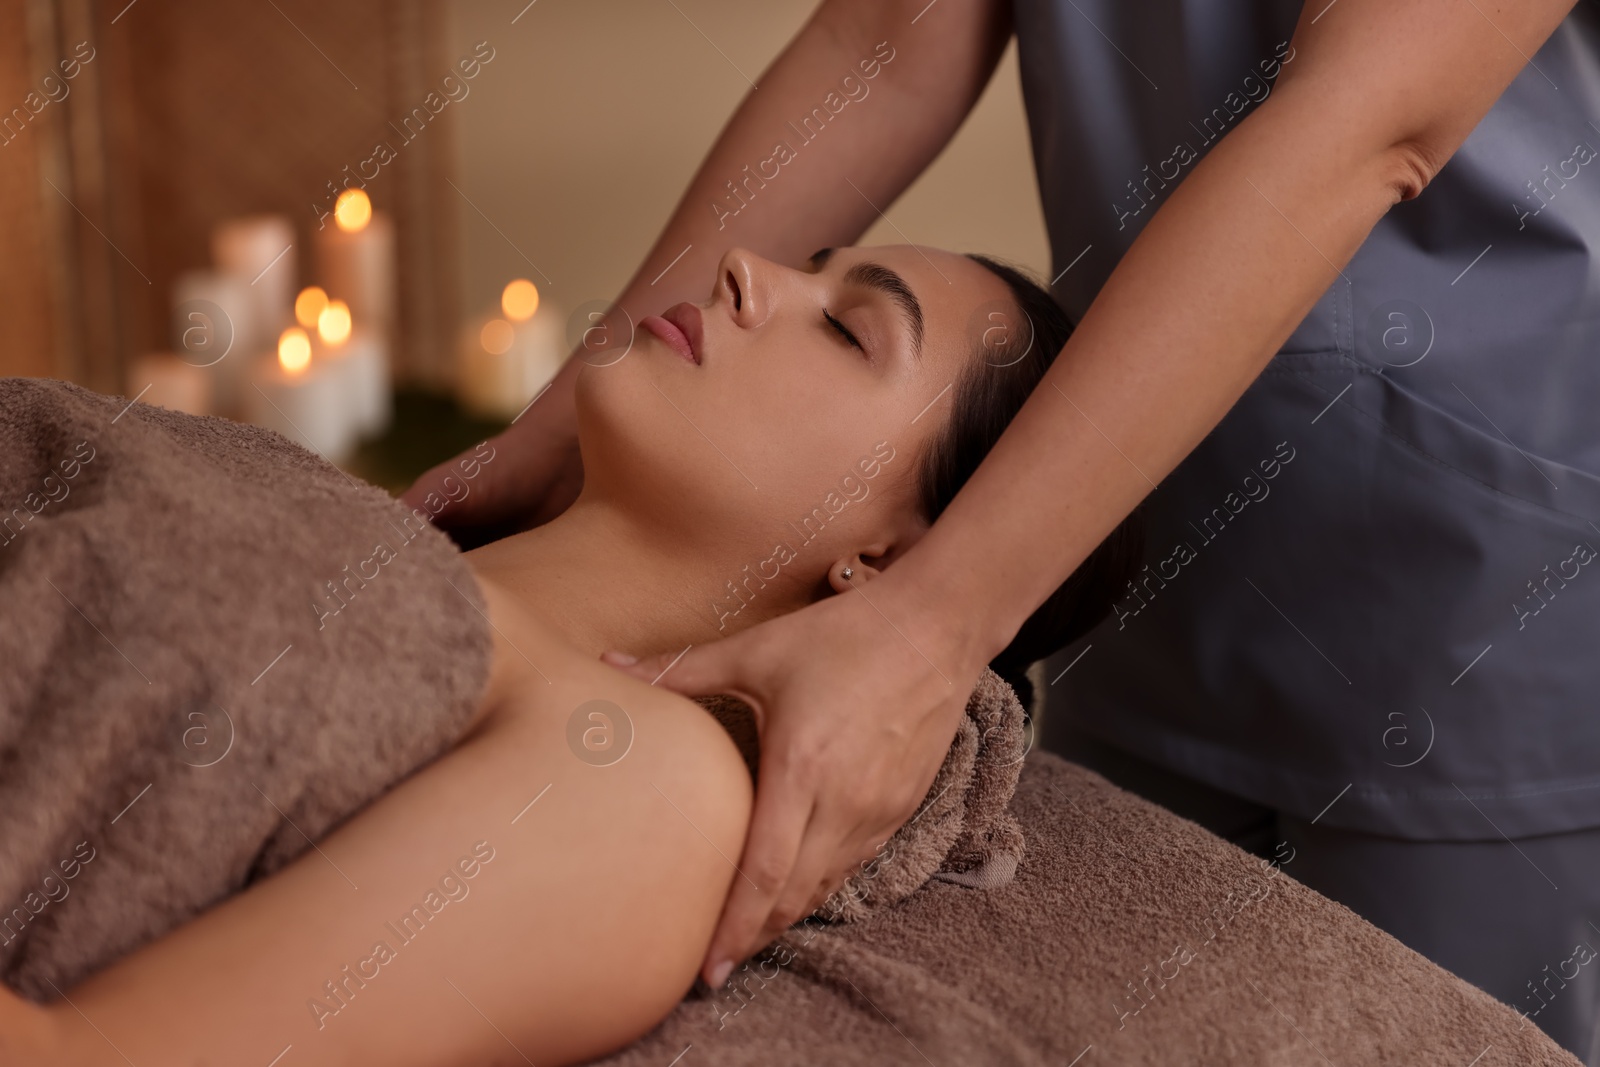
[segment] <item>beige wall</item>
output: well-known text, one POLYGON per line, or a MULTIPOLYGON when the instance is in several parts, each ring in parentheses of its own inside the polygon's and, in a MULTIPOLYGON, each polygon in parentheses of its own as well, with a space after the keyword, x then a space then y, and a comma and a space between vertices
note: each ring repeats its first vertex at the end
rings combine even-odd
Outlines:
MULTIPOLYGON (((494 46, 495 56, 457 107, 461 188, 475 207, 462 203, 463 308, 470 313, 491 307, 505 281, 523 275, 538 281, 551 301, 568 310, 587 300, 614 298, 643 258, 721 127, 760 74, 816 6, 811 0, 541 0, 510 24, 527 0, 454 0, 452 54, 465 54, 482 39, 494 46), (547 288, 528 260, 552 279, 547 288)), ((864 237, 864 244, 913 242, 1002 256, 1047 276, 1049 252, 1034 177, 1012 44, 979 105, 944 153, 887 213, 864 237)))

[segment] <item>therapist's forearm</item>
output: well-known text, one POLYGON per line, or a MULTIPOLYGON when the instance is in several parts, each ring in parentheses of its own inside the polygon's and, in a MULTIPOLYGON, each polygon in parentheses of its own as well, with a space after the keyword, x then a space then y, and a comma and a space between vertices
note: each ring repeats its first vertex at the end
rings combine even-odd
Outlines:
POLYGON ((1346 264, 1379 218, 1401 197, 1398 160, 1382 149, 1356 153, 1309 118, 1310 98, 1266 102, 1211 151, 1172 194, 1124 256, 1056 361, 982 465, 916 548, 884 577, 910 604, 937 613, 960 632, 940 634, 983 663, 1004 648, 1023 622, 1117 524, 1219 422, 1346 264))
MULTIPOLYGON (((913 24, 924 3, 881 2, 868 5, 836 1, 822 5, 746 96, 708 153, 650 252, 616 301, 633 322, 683 301, 702 302, 709 295, 717 264, 730 247, 741 246, 776 262, 797 264, 819 247, 853 243, 945 146, 983 91, 1010 36, 1009 6, 992 0, 947 0, 913 24), (848 73, 867 93, 845 105, 810 142, 801 143, 791 126, 810 114, 848 73), (766 184, 741 185, 781 140, 795 153, 766 184), (719 215, 712 204, 740 207, 726 186, 731 180, 749 200, 735 215, 719 215), (865 60, 878 63, 876 76, 867 79, 858 64, 865 60), (886 63, 874 52, 882 42, 891 59, 886 63)), ((555 409, 572 425, 571 390, 582 361, 570 359, 551 386, 555 409)), ((626 344, 626 325, 620 321, 608 330, 607 344, 626 344)))
MULTIPOLYGON (((1442 85, 1440 103, 1411 107, 1413 79, 1435 78, 1437 55, 1412 70, 1402 53, 1373 60, 1391 65, 1375 73, 1360 69, 1387 17, 1369 5, 1351 31, 1363 40, 1330 43, 1317 67, 1302 57, 1301 82, 1279 90, 1212 149, 1136 238, 1037 389, 981 466, 927 534, 883 579, 883 588, 942 648, 967 662, 985 662, 1005 647, 1029 615, 1226 414, 1346 264, 1384 212, 1428 181, 1431 160, 1449 158, 1520 67, 1516 53, 1468 11, 1457 23, 1463 37, 1437 46, 1465 72, 1459 85, 1442 85), (1329 48, 1347 48, 1340 62, 1325 61, 1329 48)), ((1546 2, 1516 34, 1530 54, 1561 15, 1546 2)), ((1427 16, 1427 7, 1413 2, 1397 19, 1427 16)))

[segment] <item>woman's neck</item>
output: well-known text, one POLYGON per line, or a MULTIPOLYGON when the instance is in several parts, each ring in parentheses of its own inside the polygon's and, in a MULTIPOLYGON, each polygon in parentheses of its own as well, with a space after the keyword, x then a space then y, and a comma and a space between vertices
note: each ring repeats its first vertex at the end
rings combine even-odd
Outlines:
MULTIPOLYGON (((717 559, 666 544, 663 538, 637 526, 627 516, 605 503, 581 498, 561 516, 544 525, 478 548, 467 555, 474 570, 507 590, 529 611, 566 637, 579 650, 592 658, 611 648, 642 655, 674 650, 728 636, 734 627, 719 630, 710 590, 714 590, 717 559)), ((773 604, 761 616, 794 606, 773 604)))

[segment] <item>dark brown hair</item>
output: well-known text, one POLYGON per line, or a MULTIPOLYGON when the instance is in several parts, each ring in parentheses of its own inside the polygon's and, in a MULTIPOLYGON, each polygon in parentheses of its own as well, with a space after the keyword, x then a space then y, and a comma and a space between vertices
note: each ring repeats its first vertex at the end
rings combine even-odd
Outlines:
MULTIPOLYGON (((951 414, 944 429, 923 453, 918 472, 918 500, 929 522, 936 520, 972 475, 1040 381, 1071 334, 1073 323, 1045 288, 1019 268, 982 255, 967 254, 1005 282, 1022 320, 1000 346, 979 321, 974 354, 954 391, 951 414)), ((1022 625, 1013 640, 989 665, 1017 689, 1025 708, 1031 704, 1032 688, 1024 674, 1029 665, 1056 652, 1100 623, 1139 565, 1143 548, 1142 523, 1137 510, 1122 521, 1022 625)), ((1070 493, 1071 486, 1040 486, 1040 492, 1070 493)))

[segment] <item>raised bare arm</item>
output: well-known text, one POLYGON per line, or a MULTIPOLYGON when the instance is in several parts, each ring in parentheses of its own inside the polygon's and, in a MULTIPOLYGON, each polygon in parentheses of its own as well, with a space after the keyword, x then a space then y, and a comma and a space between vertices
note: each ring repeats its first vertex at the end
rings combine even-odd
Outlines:
MULTIPOLYGON (((720 259, 729 247, 742 246, 776 262, 797 265, 819 247, 852 244, 946 145, 984 89, 1010 36, 1009 5, 986 0, 874 0, 827 0, 749 91, 710 150, 651 250, 616 302, 634 322, 680 302, 705 300, 720 259), (833 91, 843 101, 846 91, 866 94, 845 105, 812 140, 802 143, 793 129, 833 91), (772 158, 778 141, 792 145, 793 155, 770 181, 761 182, 758 163, 772 158), (733 216, 727 208, 741 203, 729 193, 728 182, 737 183, 749 202, 733 216), (854 77, 856 90, 839 88, 846 75, 854 77)), ((501 459, 486 468, 474 494, 444 505, 435 522, 472 542, 474 528, 529 525, 555 516, 575 498, 579 486, 572 388, 582 361, 575 355, 531 408, 495 444, 501 459)), ((590 360, 603 363, 612 344, 620 348, 627 340, 626 320, 618 316, 587 335, 590 360)), ((430 470, 405 496, 418 505, 453 472, 453 461, 430 470)))

